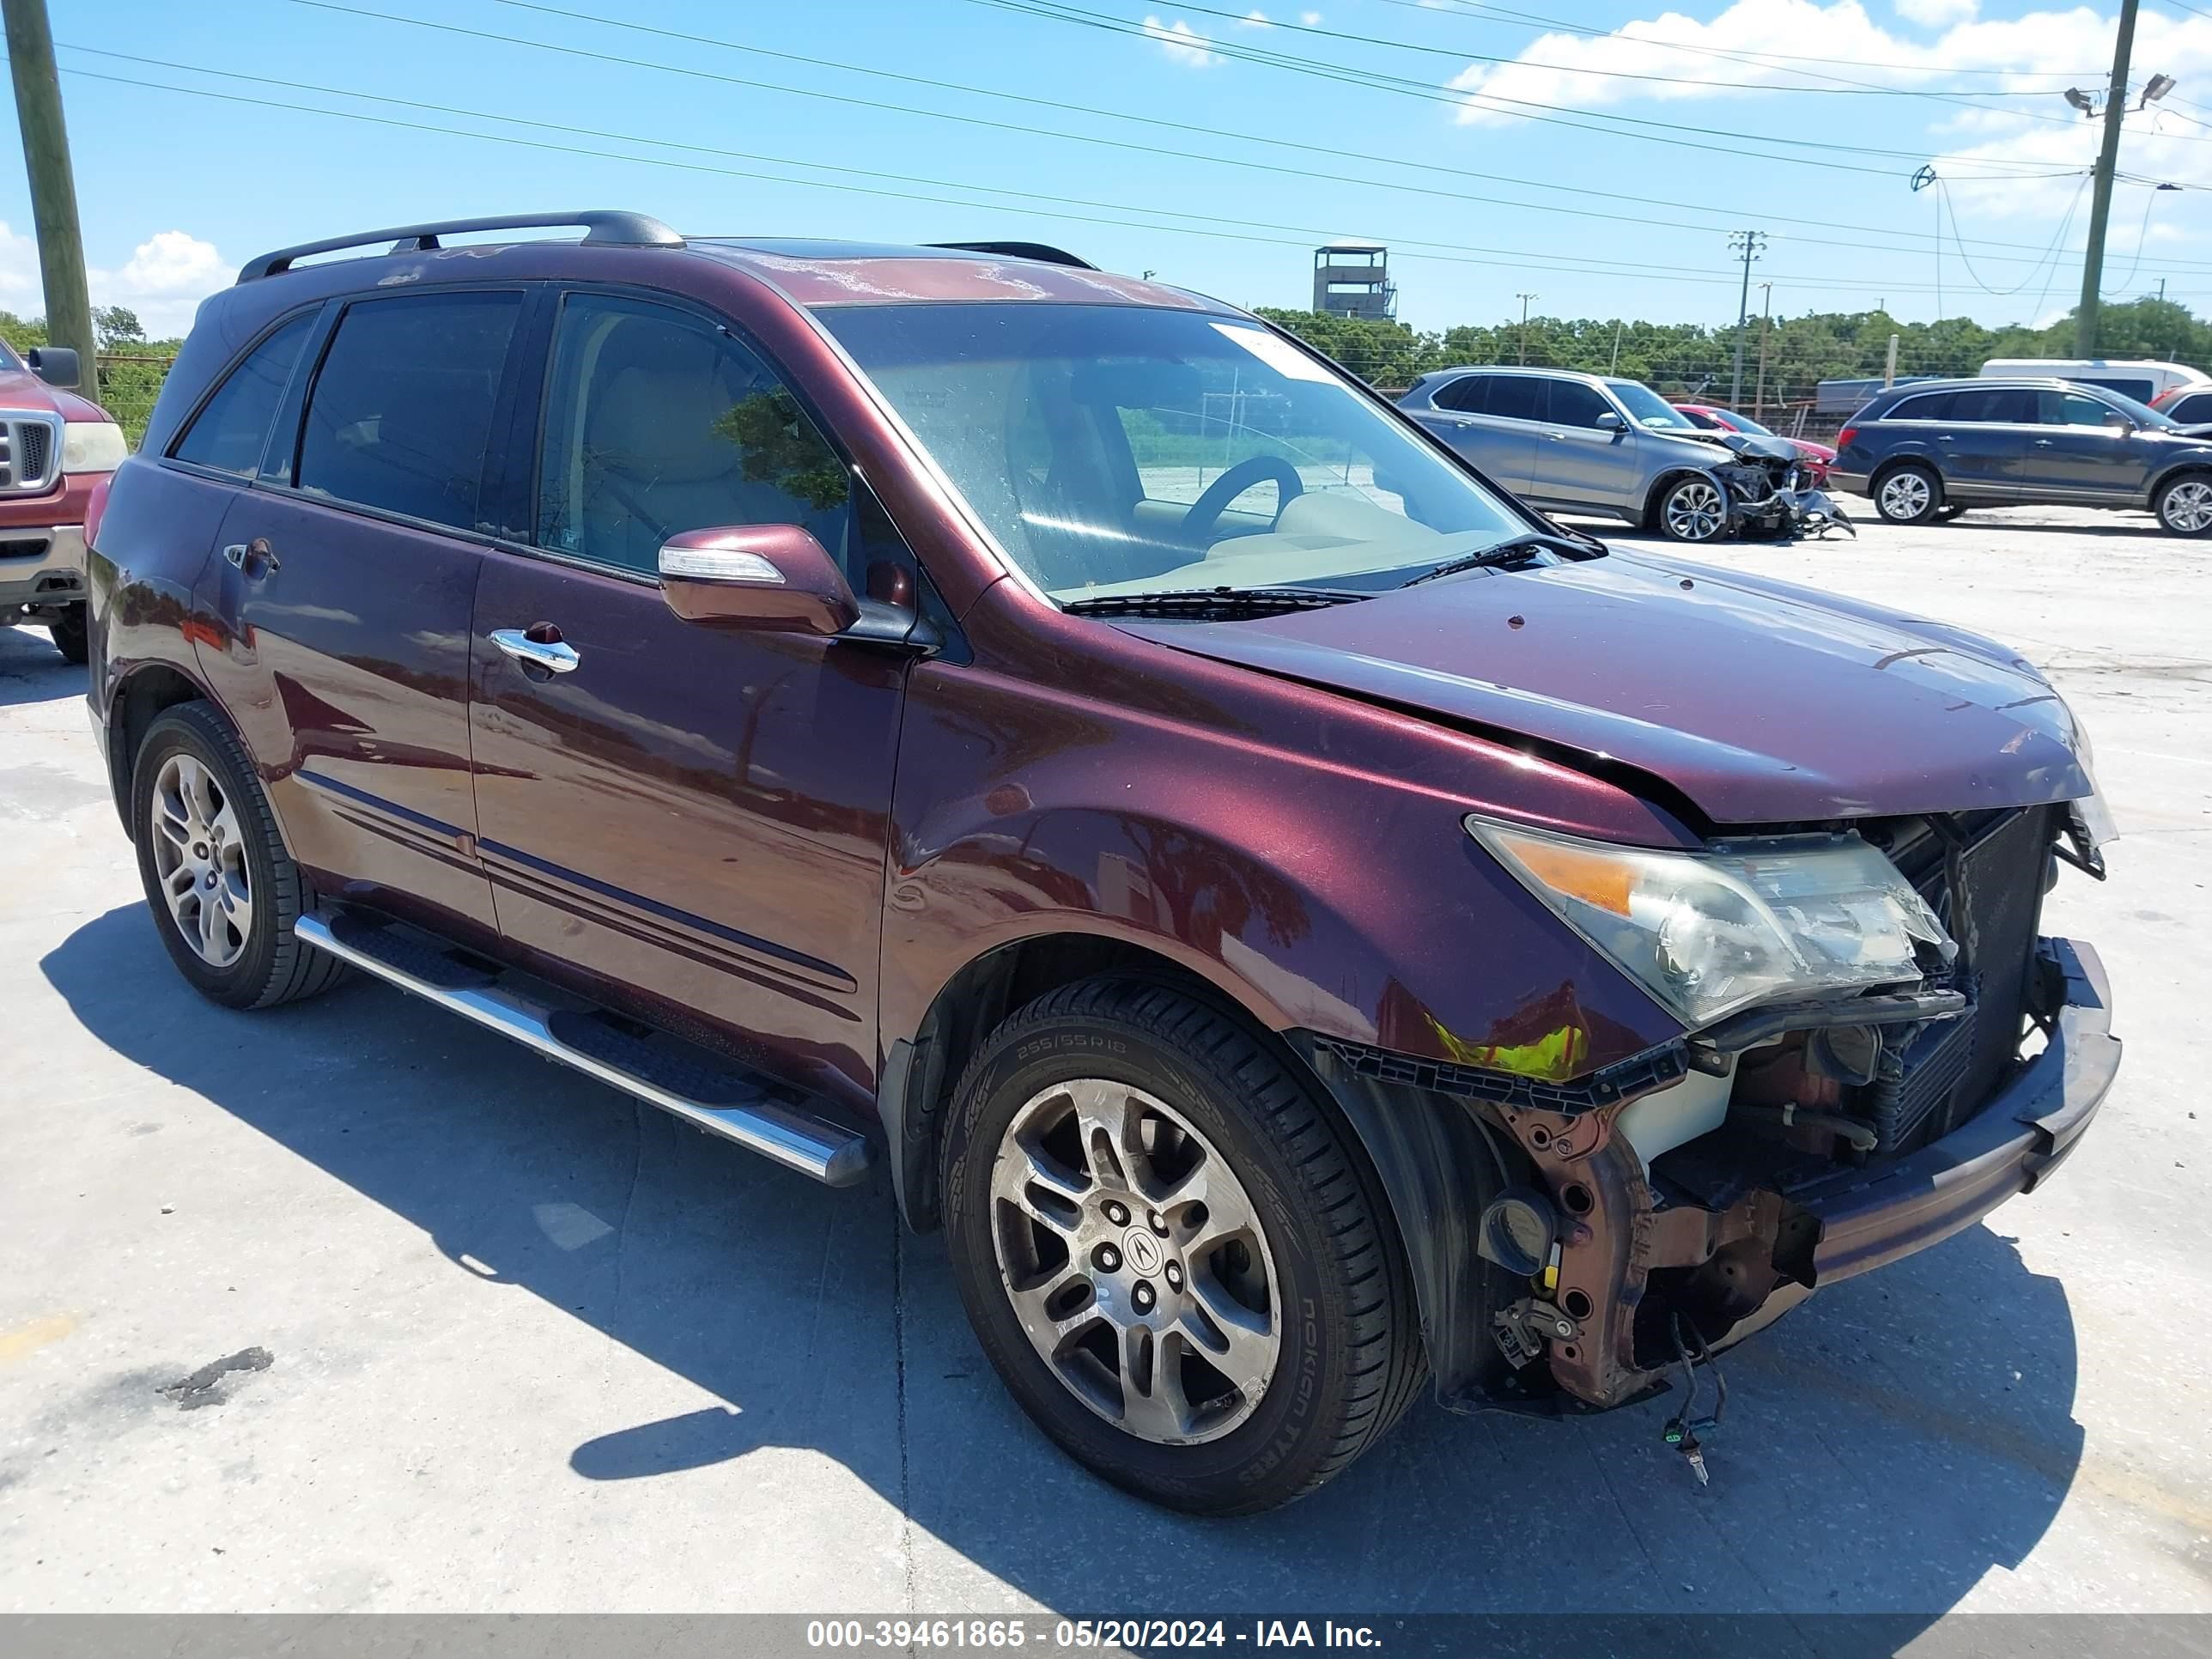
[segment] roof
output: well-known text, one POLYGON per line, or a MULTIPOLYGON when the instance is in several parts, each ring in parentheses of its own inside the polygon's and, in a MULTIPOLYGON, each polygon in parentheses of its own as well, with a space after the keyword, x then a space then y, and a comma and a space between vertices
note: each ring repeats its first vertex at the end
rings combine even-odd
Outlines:
POLYGON ((1030 301, 1136 305, 1232 313, 1232 307, 1164 285, 1091 269, 1004 254, 983 254, 956 248, 800 239, 713 237, 690 240, 690 251, 747 271, 807 307, 904 301, 1030 301))

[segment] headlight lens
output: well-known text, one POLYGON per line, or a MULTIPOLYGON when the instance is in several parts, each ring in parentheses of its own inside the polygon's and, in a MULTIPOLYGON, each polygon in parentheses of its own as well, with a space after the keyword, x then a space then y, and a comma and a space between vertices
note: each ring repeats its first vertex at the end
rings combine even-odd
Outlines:
POLYGON ((1628 848, 1507 825, 1470 815, 1468 831, 1565 922, 1694 1030, 1756 1002, 1917 981, 1923 975, 1922 946, 1947 963, 1957 951, 1939 920, 1884 855, 1854 835, 1810 835, 1723 842, 1698 854, 1628 848))
POLYGON ((119 426, 112 422, 68 422, 64 426, 63 471, 69 474, 112 471, 127 458, 128 447, 119 426))
POLYGON ((2101 787, 2095 775, 2093 746, 2085 726, 2069 705, 2067 711, 2072 728, 2076 757, 2092 785, 2092 793, 2070 804, 2070 811, 2078 818, 2082 833, 2093 851, 2118 838, 2118 832, 2102 795, 2101 787))

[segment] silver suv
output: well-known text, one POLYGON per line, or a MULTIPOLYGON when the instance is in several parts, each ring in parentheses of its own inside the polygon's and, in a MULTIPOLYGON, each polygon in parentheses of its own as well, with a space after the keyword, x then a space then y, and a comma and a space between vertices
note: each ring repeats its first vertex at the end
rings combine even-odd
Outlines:
POLYGON ((1742 526, 1747 506, 1796 489, 1795 451, 1786 443, 1701 429, 1648 386, 1633 380, 1569 371, 1469 366, 1421 375, 1399 401, 1401 407, 1499 484, 1545 509, 1609 515, 1684 542, 1712 542, 1742 526))

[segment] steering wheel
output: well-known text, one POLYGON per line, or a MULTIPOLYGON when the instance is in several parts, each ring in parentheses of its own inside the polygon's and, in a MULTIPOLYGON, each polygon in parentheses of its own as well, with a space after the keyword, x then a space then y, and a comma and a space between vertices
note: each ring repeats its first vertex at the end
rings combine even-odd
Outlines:
POLYGON ((1279 485, 1279 509, 1304 491, 1303 481, 1294 465, 1284 457, 1261 453, 1234 465, 1218 477, 1189 508, 1179 529, 1182 538, 1193 542, 1203 541, 1215 527, 1224 510, 1237 497, 1257 483, 1272 479, 1279 485))

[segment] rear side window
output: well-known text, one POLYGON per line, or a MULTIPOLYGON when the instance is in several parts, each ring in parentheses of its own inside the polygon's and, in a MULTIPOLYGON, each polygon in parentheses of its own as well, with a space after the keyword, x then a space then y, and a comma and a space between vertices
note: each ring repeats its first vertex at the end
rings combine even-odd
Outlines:
POLYGON ((1541 376, 1502 375, 1494 378, 1485 412, 1492 416, 1533 421, 1545 418, 1547 380, 1541 376))
POLYGON ((656 572, 660 543, 680 531, 734 526, 799 525, 809 530, 834 556, 846 557, 851 484, 844 465, 773 370, 725 330, 693 313, 643 301, 582 293, 565 300, 555 342, 538 473, 538 542, 550 550, 644 574, 656 572))
POLYGON ((1947 418, 1955 393, 1942 392, 1919 395, 1905 399, 1880 418, 1889 420, 1935 421, 1947 418))
POLYGON ((314 319, 312 311, 288 322, 263 341, 225 378, 171 452, 176 459, 240 476, 252 476, 259 465, 270 425, 314 319))
POLYGON ((1948 416, 1950 421, 1972 423, 2038 423, 2037 393, 2027 388, 1978 388, 1953 392, 1948 416))
POLYGON ((1493 377, 1483 375, 1467 375, 1455 380, 1437 390, 1431 399, 1436 406, 1457 412, 1479 413, 1484 410, 1486 396, 1493 377))
POLYGON ((298 486, 304 491, 457 528, 474 528, 494 409, 521 301, 517 294, 462 293, 402 296, 355 303, 343 316, 309 396, 301 451, 298 486))
POLYGON ((1602 395, 1589 386, 1577 382, 1554 380, 1550 383, 1548 419, 1557 424, 1595 428, 1601 414, 1614 412, 1602 395))

